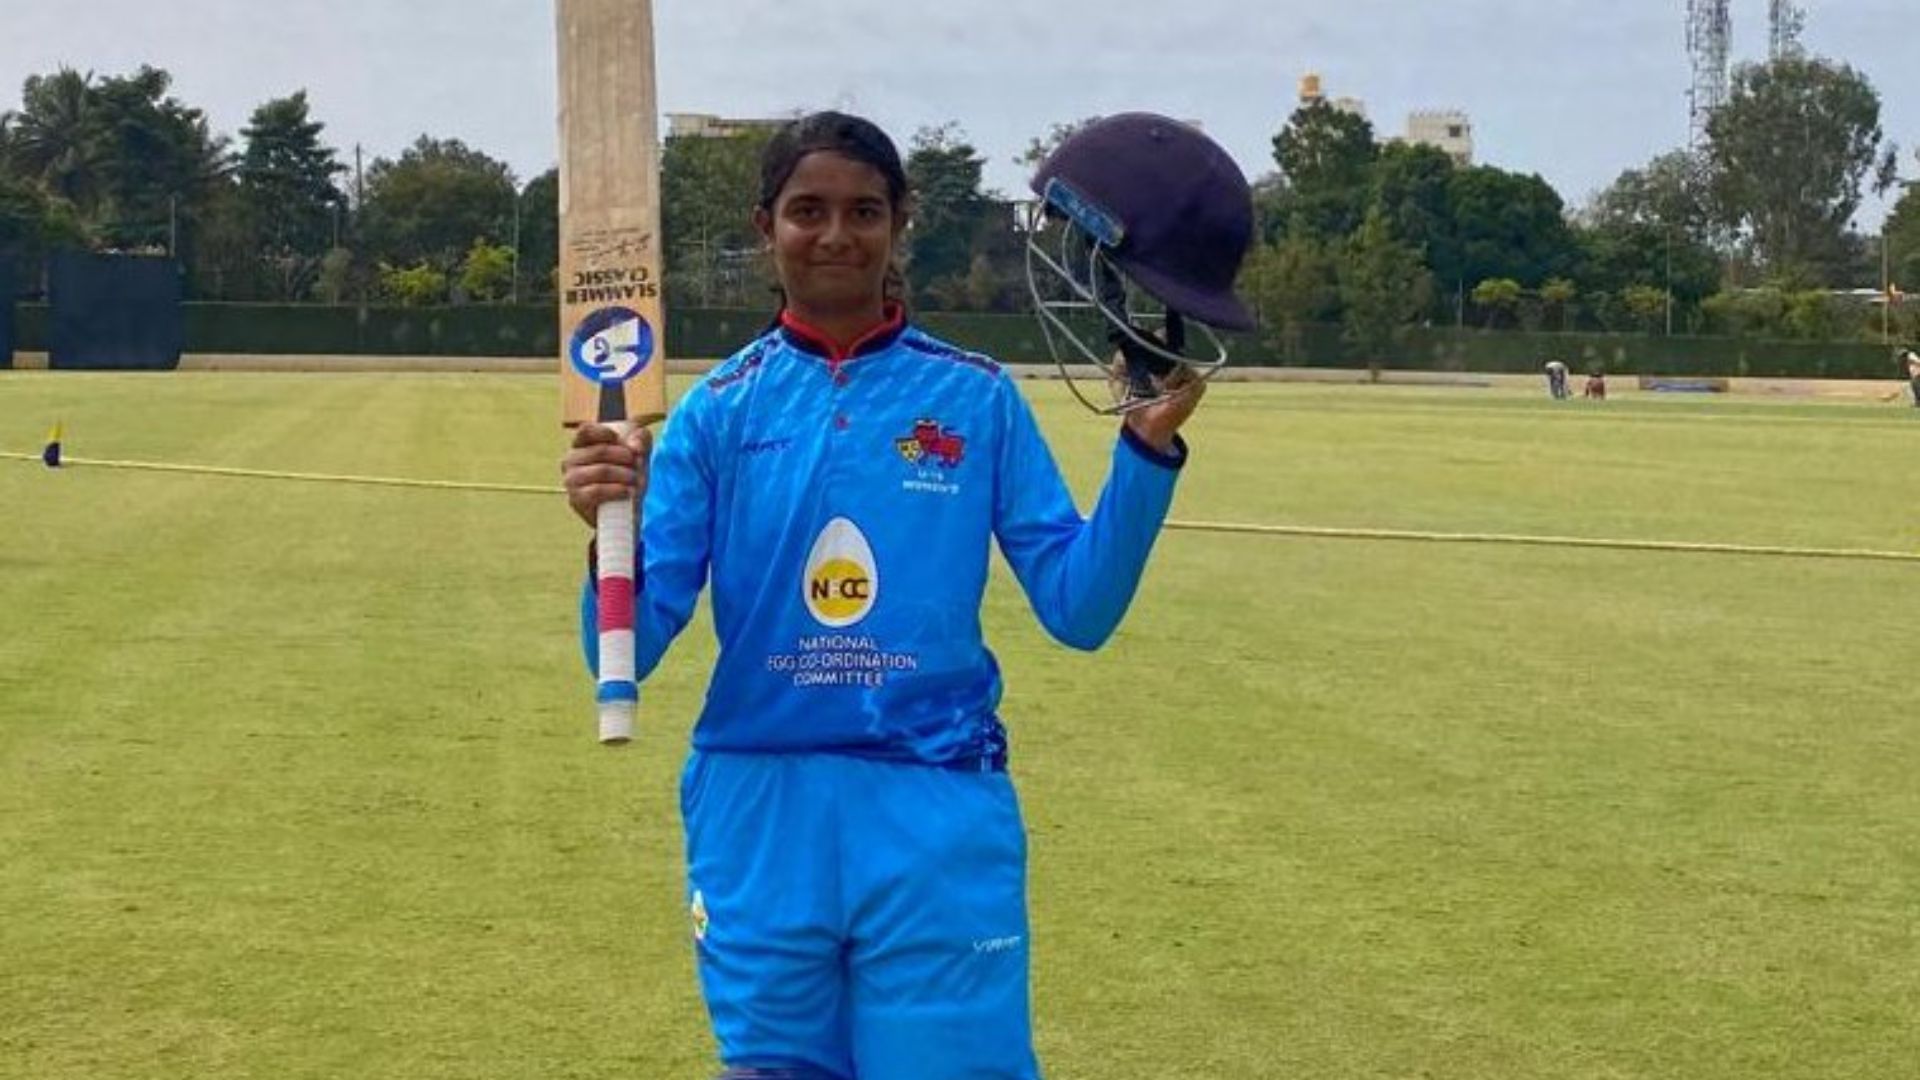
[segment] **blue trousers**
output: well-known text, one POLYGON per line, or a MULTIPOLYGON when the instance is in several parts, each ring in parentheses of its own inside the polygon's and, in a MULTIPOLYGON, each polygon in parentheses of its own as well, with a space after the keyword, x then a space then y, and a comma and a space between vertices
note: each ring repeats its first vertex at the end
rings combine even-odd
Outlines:
POLYGON ((723 1061, 729 1069, 826 1080, 1037 1080, 1028 999, 1029 944, 1025 902, 1026 837, 1010 779, 1001 771, 959 771, 828 754, 693 753, 683 775, 681 798, 687 838, 688 889, 701 985, 723 1061))

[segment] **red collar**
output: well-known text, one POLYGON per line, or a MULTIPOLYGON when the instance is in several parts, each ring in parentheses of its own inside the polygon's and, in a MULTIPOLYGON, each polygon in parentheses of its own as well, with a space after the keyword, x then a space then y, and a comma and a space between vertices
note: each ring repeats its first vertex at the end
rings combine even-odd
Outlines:
POLYGON ((800 319, 789 309, 782 309, 778 322, 791 342, 809 352, 822 356, 835 366, 847 360, 878 351, 890 345, 905 327, 905 308, 898 301, 888 301, 883 309, 882 321, 863 333, 844 350, 816 328, 800 319))

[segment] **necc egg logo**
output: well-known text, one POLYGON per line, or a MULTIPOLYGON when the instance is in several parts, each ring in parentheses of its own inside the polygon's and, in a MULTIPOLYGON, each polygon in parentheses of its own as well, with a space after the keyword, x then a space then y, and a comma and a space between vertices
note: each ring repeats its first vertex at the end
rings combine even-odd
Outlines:
POLYGON ((819 623, 830 628, 840 628, 856 624, 869 613, 878 596, 879 578, 877 563, 866 538, 853 522, 845 518, 835 518, 826 525, 812 546, 802 587, 808 610, 819 623))

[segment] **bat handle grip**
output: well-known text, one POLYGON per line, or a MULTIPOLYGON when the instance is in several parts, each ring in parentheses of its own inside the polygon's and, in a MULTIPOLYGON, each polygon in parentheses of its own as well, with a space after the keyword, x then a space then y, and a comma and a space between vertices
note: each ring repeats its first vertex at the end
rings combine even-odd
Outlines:
POLYGON ((611 701, 598 703, 598 740, 602 745, 616 746, 630 743, 634 734, 636 715, 635 702, 611 701))
MULTIPOLYGON (((598 672, 597 703, 599 742, 619 746, 633 738, 638 695, 635 666, 635 513, 631 498, 601 503, 596 512, 596 596, 598 612, 598 672)), ((609 424, 623 440, 630 426, 624 422, 609 424)))

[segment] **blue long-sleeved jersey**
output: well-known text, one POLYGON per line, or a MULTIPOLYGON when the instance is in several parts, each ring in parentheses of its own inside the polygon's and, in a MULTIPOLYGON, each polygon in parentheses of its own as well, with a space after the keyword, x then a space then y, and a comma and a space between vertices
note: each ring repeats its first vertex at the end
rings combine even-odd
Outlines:
MULTIPOLYGON (((640 537, 636 630, 637 674, 644 679, 688 620, 709 577, 719 654, 693 740, 696 749, 721 751, 824 751, 940 765, 987 760, 1004 754, 1005 735, 995 711, 1003 690, 996 663, 982 639, 978 613, 988 573, 990 539, 996 539, 1045 628, 1057 639, 1076 648, 1096 648, 1117 628, 1169 506, 1185 446, 1167 458, 1125 434, 1116 447, 1107 484, 1090 519, 1081 518, 1017 386, 996 363, 896 322, 839 357, 796 324, 772 330, 709 372, 682 396, 653 453, 640 537)), ((590 666, 596 662, 595 599, 590 581, 583 598, 583 636, 590 666)))

